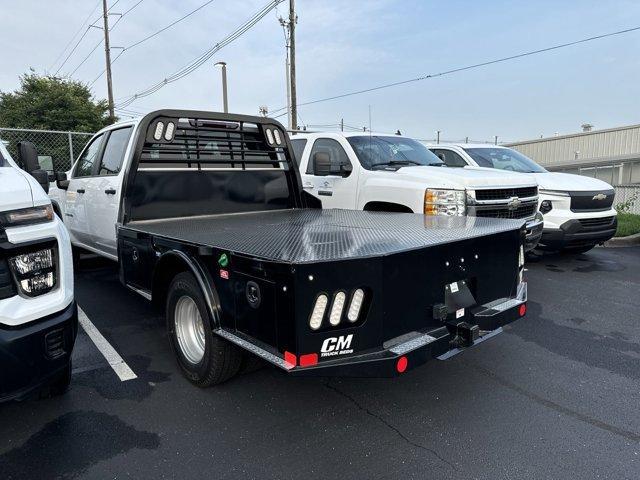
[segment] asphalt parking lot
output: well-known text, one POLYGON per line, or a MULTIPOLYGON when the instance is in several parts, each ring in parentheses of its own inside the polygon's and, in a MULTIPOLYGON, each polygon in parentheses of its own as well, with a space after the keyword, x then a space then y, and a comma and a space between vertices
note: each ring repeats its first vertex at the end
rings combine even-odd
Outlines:
POLYGON ((153 314, 146 301, 119 285, 115 264, 86 258, 77 276, 77 299, 84 312, 138 378, 122 381, 84 331, 80 332, 75 353, 73 386, 65 397, 0 405, 0 470, 3 479, 32 478, 464 478, 587 478, 638 479, 640 473, 640 248, 599 249, 574 257, 548 256, 528 265, 529 314, 497 337, 444 362, 435 361, 395 379, 294 379, 270 367, 244 374, 223 385, 205 390, 194 388, 180 374, 171 355, 161 318, 153 314))

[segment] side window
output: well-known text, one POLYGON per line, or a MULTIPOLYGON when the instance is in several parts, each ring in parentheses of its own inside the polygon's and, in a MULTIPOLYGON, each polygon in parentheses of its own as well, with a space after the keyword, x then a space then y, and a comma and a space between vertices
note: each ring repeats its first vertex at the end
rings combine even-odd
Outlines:
POLYGON ((352 166, 347 154, 339 142, 333 139, 323 138, 316 140, 310 153, 310 157, 306 172, 307 174, 316 175, 314 167, 315 162, 314 160, 317 153, 326 153, 329 157, 331 165, 331 170, 332 174, 340 175, 339 171, 345 172, 344 176, 348 176, 352 166))
POLYGON ((300 165, 304 149, 307 143, 307 139, 292 139, 290 140, 293 150, 293 154, 296 161, 298 165, 300 165))
POLYGON ((101 134, 93 139, 80 156, 72 176, 75 177, 84 177, 93 175, 93 168, 100 150, 104 134, 101 134))
POLYGON ((99 176, 116 175, 120 171, 123 161, 125 153, 131 133, 133 127, 127 127, 111 131, 109 135, 105 149, 101 160, 99 172, 99 176))
POLYGON ((449 167, 462 167, 467 166, 467 163, 460 155, 453 151, 445 149, 432 149, 432 152, 449 167))

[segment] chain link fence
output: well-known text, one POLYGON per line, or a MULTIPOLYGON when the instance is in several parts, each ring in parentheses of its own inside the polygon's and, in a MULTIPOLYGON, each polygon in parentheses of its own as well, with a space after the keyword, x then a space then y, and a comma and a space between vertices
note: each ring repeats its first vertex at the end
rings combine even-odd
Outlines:
POLYGON ((44 170, 65 171, 69 169, 77 156, 94 134, 90 133, 58 131, 0 128, 0 140, 4 143, 14 160, 22 166, 18 154, 17 144, 21 141, 28 141, 33 143, 37 149, 41 166, 44 170))
POLYGON ((627 213, 640 214, 640 185, 619 185, 614 187, 615 189, 615 198, 614 205, 619 206, 622 204, 627 204, 627 213))

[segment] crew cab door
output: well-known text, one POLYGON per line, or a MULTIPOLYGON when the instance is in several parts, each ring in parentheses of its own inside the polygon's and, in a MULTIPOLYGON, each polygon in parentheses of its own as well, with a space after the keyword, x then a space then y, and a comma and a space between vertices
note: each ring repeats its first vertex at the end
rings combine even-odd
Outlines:
POLYGON ((302 175, 303 186, 305 190, 321 200, 323 208, 336 208, 355 209, 357 204, 357 182, 358 170, 351 161, 344 146, 337 139, 327 138, 317 138, 312 145, 305 171, 302 175))
POLYGON ((100 134, 92 139, 82 152, 79 157, 71 173, 68 187, 65 193, 64 222, 71 235, 73 241, 82 244, 90 244, 89 218, 87 192, 88 186, 98 163, 103 145, 104 134, 100 134))
POLYGON ((117 244, 115 227, 119 209, 122 181, 122 167, 126 152, 127 153, 133 127, 128 126, 107 131, 105 135, 104 146, 93 177, 88 180, 86 189, 87 209, 89 216, 89 229, 91 246, 107 256, 117 257, 117 244))

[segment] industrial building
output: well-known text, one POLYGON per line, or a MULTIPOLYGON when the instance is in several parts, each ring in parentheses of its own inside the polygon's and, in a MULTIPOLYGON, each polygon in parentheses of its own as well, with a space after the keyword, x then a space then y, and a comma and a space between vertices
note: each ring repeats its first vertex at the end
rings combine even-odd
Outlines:
POLYGON ((603 180, 613 185, 640 185, 640 125, 633 125, 601 130, 589 130, 590 126, 585 125, 587 130, 579 133, 524 141, 506 144, 531 158, 550 171, 559 171, 595 177, 603 180))

